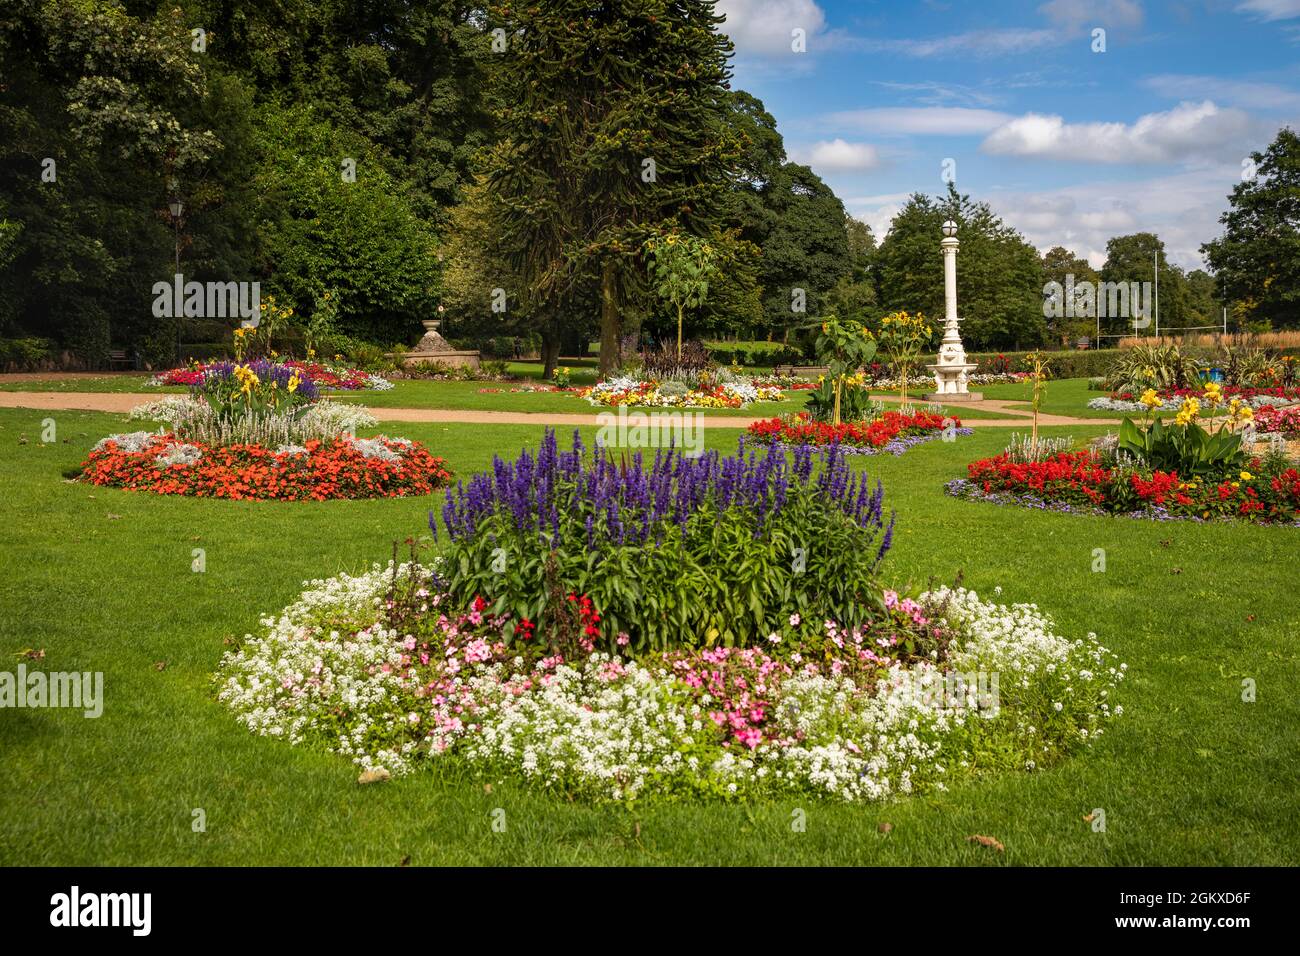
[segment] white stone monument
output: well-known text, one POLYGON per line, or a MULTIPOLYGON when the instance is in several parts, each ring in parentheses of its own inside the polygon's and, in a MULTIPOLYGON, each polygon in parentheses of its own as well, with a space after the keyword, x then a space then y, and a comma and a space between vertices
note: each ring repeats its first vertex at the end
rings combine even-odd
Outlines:
POLYGON ((971 402, 983 400, 982 393, 967 391, 968 376, 977 366, 967 361, 958 328, 960 321, 957 310, 956 263, 959 241, 956 237, 957 227, 955 221, 949 220, 942 225, 944 237, 941 243, 944 265, 945 293, 945 309, 944 332, 936 364, 928 365, 935 377, 936 391, 924 396, 926 400, 938 402, 971 402))

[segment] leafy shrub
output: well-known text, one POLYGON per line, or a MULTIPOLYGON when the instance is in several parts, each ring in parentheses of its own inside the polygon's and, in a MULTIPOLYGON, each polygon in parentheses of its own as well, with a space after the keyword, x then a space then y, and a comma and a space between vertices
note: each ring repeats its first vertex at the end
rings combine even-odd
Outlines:
POLYGON ((1106 374, 1107 384, 1114 390, 1140 392, 1153 387, 1159 391, 1195 387, 1199 382, 1199 364, 1175 343, 1137 346, 1121 352, 1106 374))
POLYGON ((0 369, 12 369, 20 371, 37 369, 41 363, 48 361, 52 358, 54 344, 51 340, 37 337, 25 337, 21 338, 0 339, 0 369))
MULTIPOLYGON (((860 422, 876 417, 881 410, 878 404, 872 401, 868 387, 862 384, 846 383, 842 390, 840 413, 842 422, 860 422)), ((825 378, 816 388, 810 391, 805 409, 812 420, 822 422, 832 422, 834 411, 834 391, 832 378, 825 378)))
POLYGON ((835 620, 850 627, 872 620, 882 609, 874 572, 891 544, 893 520, 882 519, 883 488, 851 470, 838 446, 826 451, 815 469, 818 453, 806 445, 795 450, 792 464, 782 449, 747 455, 743 437, 736 457, 722 458, 716 451, 693 459, 673 450, 659 450, 648 467, 640 455, 616 462, 602 446, 588 457, 576 432, 571 452, 559 453, 554 433, 548 431, 536 457, 525 450, 513 464, 496 459, 491 473, 481 473, 447 497, 441 516, 452 541, 446 563, 451 593, 461 603, 483 596, 495 612, 548 625, 556 610, 544 580, 550 573, 565 593, 588 594, 605 619, 607 635, 626 633, 634 650, 664 650, 682 646, 755 645, 799 615, 835 620), (803 548, 803 572, 791 568, 803 548))
POLYGON ((1224 429, 1211 433, 1196 423, 1166 425, 1158 418, 1145 430, 1127 418, 1120 426, 1118 449, 1131 455, 1157 471, 1176 473, 1182 477, 1218 477, 1241 465, 1246 456, 1241 446, 1241 435, 1224 429))

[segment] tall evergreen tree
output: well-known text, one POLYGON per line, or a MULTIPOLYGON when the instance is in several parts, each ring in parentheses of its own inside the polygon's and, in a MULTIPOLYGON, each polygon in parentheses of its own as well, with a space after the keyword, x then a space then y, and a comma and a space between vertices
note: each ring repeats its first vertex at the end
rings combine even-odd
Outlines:
POLYGON ((702 236, 717 225, 719 206, 737 148, 721 122, 731 42, 716 29, 721 20, 708 0, 553 0, 542 5, 491 5, 490 25, 504 41, 499 143, 487 162, 486 184, 495 206, 496 228, 523 307, 533 310, 548 337, 553 337, 587 284, 599 284, 601 331, 600 369, 607 374, 620 362, 619 343, 625 317, 647 301, 642 243, 653 232, 673 225, 702 236))

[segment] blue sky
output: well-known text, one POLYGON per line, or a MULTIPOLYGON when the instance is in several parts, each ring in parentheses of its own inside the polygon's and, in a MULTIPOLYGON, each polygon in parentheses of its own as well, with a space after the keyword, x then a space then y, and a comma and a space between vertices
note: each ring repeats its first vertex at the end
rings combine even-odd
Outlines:
POLYGON ((759 96, 776 118, 792 159, 809 164, 831 185, 853 213, 882 235, 892 214, 913 191, 941 193, 946 159, 960 190, 988 203, 1042 251, 1059 243, 1101 265, 1108 237, 1139 231, 1159 232, 1171 260, 1189 269, 1202 265, 1198 246, 1219 233, 1218 219, 1251 151, 1265 147, 1283 124, 1300 128, 1300 0, 1052 0, 1043 3, 972 0, 717 0, 737 49, 734 85, 759 96), (803 30, 806 50, 792 51, 793 30, 803 30), (1104 52, 1094 52, 1097 28, 1104 30, 1104 52))

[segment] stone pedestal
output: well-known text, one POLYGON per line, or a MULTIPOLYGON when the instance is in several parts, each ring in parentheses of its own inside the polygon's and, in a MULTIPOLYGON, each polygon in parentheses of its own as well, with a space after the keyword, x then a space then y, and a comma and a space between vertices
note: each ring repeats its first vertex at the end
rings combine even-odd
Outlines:
POLYGON ((437 362, 453 366, 465 366, 476 368, 480 366, 481 353, 477 350, 456 350, 443 338, 438 330, 441 323, 441 319, 429 319, 422 322, 426 330, 425 334, 410 352, 405 353, 403 357, 403 366, 409 366, 437 362))

